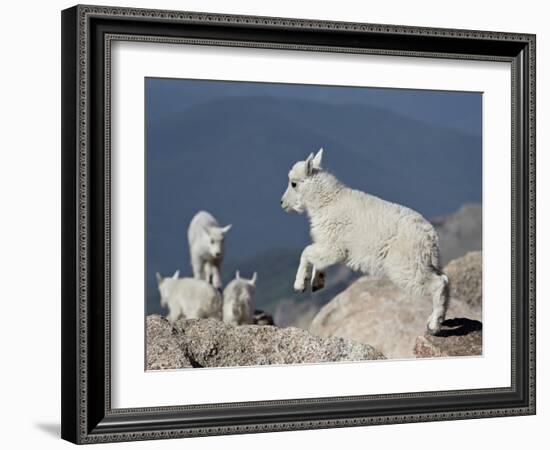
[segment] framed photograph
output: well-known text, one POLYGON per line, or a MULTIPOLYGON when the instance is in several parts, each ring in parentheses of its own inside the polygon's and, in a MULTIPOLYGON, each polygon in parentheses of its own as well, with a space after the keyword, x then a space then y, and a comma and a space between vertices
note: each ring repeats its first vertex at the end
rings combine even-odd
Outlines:
POLYGON ((535 414, 535 35, 523 34, 75 5, 62 12, 62 437, 78 444, 535 414))

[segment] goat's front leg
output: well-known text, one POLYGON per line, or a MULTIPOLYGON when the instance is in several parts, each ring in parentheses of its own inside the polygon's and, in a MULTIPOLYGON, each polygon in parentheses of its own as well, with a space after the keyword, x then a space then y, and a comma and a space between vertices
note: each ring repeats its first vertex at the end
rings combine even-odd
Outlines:
POLYGON ((220 270, 219 266, 215 263, 210 263, 210 276, 209 278, 210 282, 216 289, 221 290, 222 284, 220 270))
POLYGON ((203 274, 204 274, 202 279, 206 281, 207 283, 212 284, 212 277, 211 264, 209 261, 205 261, 203 267, 203 274))
POLYGON ((311 284, 312 292, 315 292, 325 287, 325 271, 323 271, 319 270, 315 265, 313 268, 313 273, 312 280, 311 284))
POLYGON ((205 278, 204 265, 204 261, 202 260, 198 257, 192 256, 191 262, 193 273, 194 278, 197 279, 201 279, 203 280, 207 278, 205 278))
POLYGON ((305 253, 308 247, 306 247, 302 253, 294 284, 294 290, 298 292, 305 292, 310 281, 312 272, 312 265, 304 256, 305 253))
POLYGON ((170 308, 170 311, 166 319, 173 325, 176 320, 180 317, 181 313, 180 308, 173 306, 174 307, 170 308))
POLYGON ((298 269, 294 286, 295 291, 304 292, 310 282, 313 270, 314 274, 312 285, 312 290, 316 291, 324 287, 325 277, 325 270, 330 266, 339 263, 343 261, 342 255, 335 249, 328 246, 317 244, 311 244, 305 248, 301 255, 299 268, 298 269))

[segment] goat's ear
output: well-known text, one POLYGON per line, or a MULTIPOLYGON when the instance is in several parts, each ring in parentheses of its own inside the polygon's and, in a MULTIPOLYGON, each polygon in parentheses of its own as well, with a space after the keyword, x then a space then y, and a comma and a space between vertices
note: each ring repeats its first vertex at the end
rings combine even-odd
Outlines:
POLYGON ((180 271, 178 270, 176 270, 172 277, 172 279, 178 279, 179 277, 179 275, 180 271))
POLYGON ((254 272, 254 273, 251 280, 250 279, 250 283, 254 286, 255 286, 257 279, 257 272, 254 272))
POLYGON ((312 165, 313 169, 318 170, 322 169, 321 168, 322 159, 323 155, 323 148, 320 148, 320 149, 315 156, 312 161, 312 165))
POLYGON ((313 163, 314 155, 315 154, 311 153, 310 154, 305 161, 306 165, 306 173, 308 176, 312 174, 313 168, 313 163))
POLYGON ((159 272, 156 272, 156 276, 157 284, 160 285, 162 281, 162 277, 159 272))
POLYGON ((233 224, 230 224, 226 226, 221 228, 221 231, 224 236, 230 229, 231 229, 232 225, 233 224))
POLYGON ((235 274, 235 277, 238 281, 240 278, 240 272, 238 269, 235 274))

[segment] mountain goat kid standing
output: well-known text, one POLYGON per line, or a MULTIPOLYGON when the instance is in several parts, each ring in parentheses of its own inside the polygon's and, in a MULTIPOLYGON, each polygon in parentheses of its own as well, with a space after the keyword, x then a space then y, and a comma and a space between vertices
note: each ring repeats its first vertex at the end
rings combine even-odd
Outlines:
POLYGON ((209 282, 217 289, 221 289, 222 284, 220 272, 223 259, 224 249, 224 237, 231 227, 231 224, 221 228, 216 219, 209 213, 205 211, 199 211, 193 218, 190 223, 188 230, 188 238, 192 268, 195 279, 205 280, 209 282))
POLYGON ((323 148, 314 156, 312 152, 306 160, 295 163, 288 175, 289 183, 280 203, 286 212, 308 213, 312 243, 303 250, 294 285, 295 291, 304 292, 310 283, 313 291, 324 288, 325 268, 335 264, 345 264, 352 269, 374 275, 384 275, 405 292, 415 296, 432 296, 433 308, 427 323, 428 332, 438 334, 446 314, 449 297, 449 279, 440 271, 438 237, 432 225, 418 213, 410 209, 345 186, 321 167, 323 148))
POLYGON ((169 314, 166 319, 172 323, 181 317, 188 319, 215 318, 222 321, 222 298, 220 292, 204 280, 199 280, 192 278, 179 278, 179 271, 176 271, 173 276, 164 278, 157 272, 156 275, 158 287, 161 297, 161 306, 169 309, 169 314))
POLYGON ((255 289, 257 277, 256 271, 250 279, 245 279, 240 277, 239 271, 237 271, 234 279, 226 287, 223 292, 223 321, 228 324, 232 325, 253 324, 255 305, 255 289))

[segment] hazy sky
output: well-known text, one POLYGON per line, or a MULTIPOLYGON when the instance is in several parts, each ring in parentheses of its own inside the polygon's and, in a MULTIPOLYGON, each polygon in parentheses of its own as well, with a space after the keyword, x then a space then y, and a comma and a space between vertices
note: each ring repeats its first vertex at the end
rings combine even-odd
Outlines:
POLYGON ((149 120, 157 120, 176 112, 182 112, 199 104, 222 98, 236 98, 252 95, 259 95, 280 98, 289 98, 320 101, 335 105, 343 105, 353 103, 381 107, 412 118, 478 135, 481 135, 481 96, 477 93, 449 91, 352 87, 334 87, 328 86, 221 81, 195 80, 180 80, 155 78, 147 80, 147 108, 149 120))

